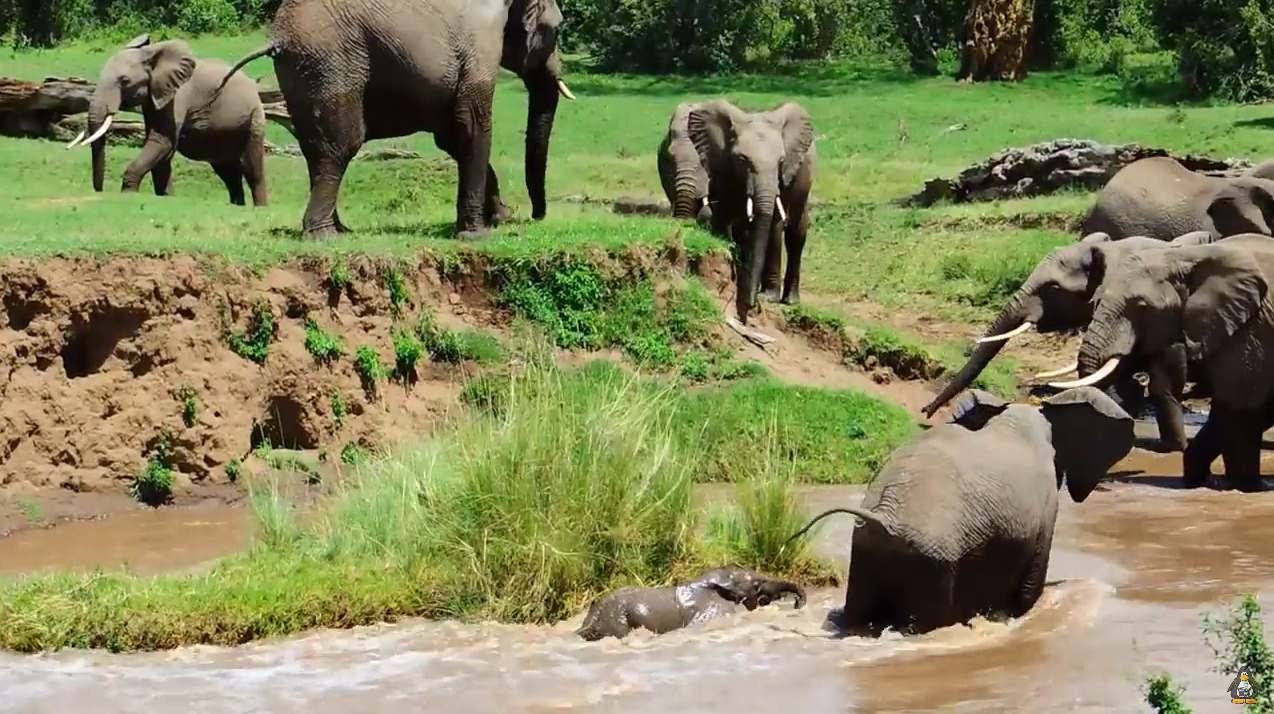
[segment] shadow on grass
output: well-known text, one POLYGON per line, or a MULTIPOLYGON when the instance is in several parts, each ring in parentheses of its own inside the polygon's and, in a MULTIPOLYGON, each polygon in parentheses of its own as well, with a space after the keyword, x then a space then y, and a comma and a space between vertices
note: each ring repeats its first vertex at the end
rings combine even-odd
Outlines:
POLYGON ((1175 68, 1156 65, 1124 70, 1118 77, 1110 76, 1107 91, 1096 101, 1103 105, 1127 107, 1206 107, 1212 104, 1211 98, 1192 95, 1176 75, 1175 68))
POLYGON ((645 75, 586 73, 567 79, 570 86, 578 95, 634 95, 654 97, 673 97, 681 95, 711 95, 741 93, 780 94, 790 96, 826 97, 839 95, 865 84, 880 83, 909 84, 925 79, 898 68, 887 66, 850 66, 840 63, 798 63, 777 68, 764 74, 696 75, 645 75))
POLYGON ((1253 128, 1274 129, 1274 117, 1259 117, 1257 118, 1245 119, 1237 121, 1233 124, 1237 128, 1253 128))

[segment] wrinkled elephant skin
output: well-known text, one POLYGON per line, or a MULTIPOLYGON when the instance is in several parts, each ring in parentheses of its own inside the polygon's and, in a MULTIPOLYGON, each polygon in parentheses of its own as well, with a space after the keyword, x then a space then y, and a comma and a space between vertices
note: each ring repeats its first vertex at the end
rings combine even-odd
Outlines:
POLYGON ((688 123, 690 112, 701 107, 699 103, 683 102, 677 106, 670 118, 667 130, 657 150, 657 167, 662 187, 671 207, 673 218, 680 220, 696 219, 702 224, 709 224, 712 210, 707 206, 708 192, 708 172, 690 137, 688 123))

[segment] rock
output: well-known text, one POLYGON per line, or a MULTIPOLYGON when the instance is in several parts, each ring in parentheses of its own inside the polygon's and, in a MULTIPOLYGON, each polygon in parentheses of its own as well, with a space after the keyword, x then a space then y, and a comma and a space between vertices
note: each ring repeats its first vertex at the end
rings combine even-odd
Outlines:
POLYGON ((1154 156, 1167 156, 1177 160, 1188 169, 1212 176, 1235 176, 1253 166, 1246 159, 1230 158, 1221 160, 1195 155, 1177 155, 1165 149, 1146 147, 1139 144, 1107 145, 1091 140, 1065 138, 1019 148, 1007 149, 969 167, 953 179, 937 178, 929 180, 920 192, 894 201, 895 205, 907 207, 927 207, 944 200, 961 203, 1047 195, 1060 190, 1078 188, 1093 191, 1100 189, 1115 173, 1133 161, 1154 156))

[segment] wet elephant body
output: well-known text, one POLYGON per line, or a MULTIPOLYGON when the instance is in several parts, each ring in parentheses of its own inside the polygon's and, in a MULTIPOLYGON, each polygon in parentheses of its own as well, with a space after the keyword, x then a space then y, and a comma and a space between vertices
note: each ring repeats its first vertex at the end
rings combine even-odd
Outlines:
POLYGON ((151 175, 156 195, 173 195, 171 159, 178 153, 191 160, 208 162, 225 184, 232 204, 245 205, 244 181, 249 185, 254 206, 268 205, 265 171, 265 118, 256 83, 242 75, 220 86, 230 66, 214 60, 195 58, 184 41, 170 40, 152 44, 148 35, 140 35, 110 57, 104 65, 90 102, 86 127, 67 147, 87 146, 92 150, 92 184, 99 193, 104 188, 106 135, 120 109, 141 109, 146 133, 141 152, 125 169, 121 190, 136 192, 147 173, 151 175))
MULTIPOLYGON (((1099 291, 1109 271, 1128 255, 1147 250, 1160 250, 1210 243, 1215 239, 1207 231, 1194 231, 1166 241, 1138 235, 1115 241, 1106 233, 1094 233, 1075 243, 1052 250, 1036 267, 990 325, 962 368, 921 411, 929 417, 972 384, 1010 339, 1031 329, 1044 334, 1083 329, 1092 317, 1092 299, 1099 291)), ((1145 360, 1135 363, 1129 362, 1111 382, 1108 392, 1125 410, 1136 417, 1142 405, 1142 386, 1133 377, 1144 370, 1150 376, 1149 397, 1155 406, 1161 441, 1166 450, 1184 450, 1186 442, 1181 403, 1186 380, 1185 365, 1153 364, 1145 360)), ((1051 377, 1072 371, 1068 368, 1044 373, 1039 377, 1051 377)))
POLYGON ((594 641, 610 636, 623 638, 635 629, 645 629, 655 634, 662 634, 700 622, 734 613, 741 603, 748 611, 771 603, 786 594, 793 594, 796 608, 802 607, 806 599, 804 589, 794 582, 773 578, 747 569, 728 567, 707 571, 695 580, 685 584, 663 587, 624 587, 607 594, 591 605, 576 634, 585 640, 594 641))
POLYGON ((862 520, 854 528, 845 605, 828 618, 836 627, 850 634, 877 636, 886 628, 916 635, 983 615, 1018 617, 1030 610, 1043 592, 1058 506, 1058 490, 1064 482, 1073 501, 1083 502, 1112 465, 1129 453, 1133 443, 1133 419, 1106 395, 1091 387, 1060 392, 1042 406, 1012 405, 977 389, 964 397, 953 412, 953 422, 937 425, 895 452, 868 489, 859 508, 834 509, 816 517, 801 532, 831 512, 849 512, 862 520))
POLYGON ((1270 235, 1274 224, 1274 182, 1265 176, 1274 173, 1264 163, 1241 176, 1229 178, 1209 176, 1189 170, 1174 159, 1166 157, 1149 157, 1130 163, 1115 174, 1099 192, 1094 205, 1082 223, 1082 233, 1104 232, 1117 239, 1138 235, 1165 240, 1193 231, 1204 230, 1218 238, 1248 232, 1270 235))
POLYGON ((1201 365, 1212 400, 1208 419, 1183 454, 1184 481, 1188 486, 1204 485, 1210 474, 1210 465, 1218 451, 1224 458, 1226 477, 1242 490, 1261 490, 1259 457, 1262 433, 1270 424, 1274 408, 1274 300, 1269 291, 1269 275, 1274 275, 1274 241, 1261 234, 1239 234, 1210 244, 1134 256, 1121 264, 1098 299, 1078 355, 1080 379, 1053 385, 1062 388, 1104 383, 1127 359, 1156 359, 1165 354, 1179 353, 1182 360, 1201 365))
POLYGON ((456 229, 461 235, 478 235, 507 216, 490 163, 493 102, 498 71, 502 66, 520 76, 528 92, 525 174, 535 220, 546 216, 545 182, 549 141, 560 95, 573 98, 562 80, 555 35, 563 17, 555 0, 283 0, 275 16, 267 45, 238 61, 235 71, 257 57, 271 56, 310 175, 310 194, 302 226, 313 237, 347 231, 336 210, 338 192, 347 166, 367 140, 406 136, 423 130, 433 133, 435 144, 457 162, 459 172, 456 229))

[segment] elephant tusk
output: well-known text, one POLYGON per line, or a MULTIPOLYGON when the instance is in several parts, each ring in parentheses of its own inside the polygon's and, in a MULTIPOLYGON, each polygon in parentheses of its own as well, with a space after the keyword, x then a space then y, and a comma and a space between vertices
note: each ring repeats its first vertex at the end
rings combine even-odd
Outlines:
POLYGON ((76 146, 85 138, 86 134, 86 130, 80 132, 72 141, 67 144, 65 148, 69 150, 76 146))
POLYGON ((91 144, 106 134, 110 127, 113 121, 113 115, 107 115, 107 116, 102 125, 99 129, 87 138, 80 144, 86 146, 91 144))
POLYGON ((781 221, 786 222, 787 220, 787 215, 782 203, 781 198, 776 197, 776 208, 779 215, 781 221))
POLYGON ((1078 369, 1078 362, 1073 362, 1063 368, 1039 373, 1034 375, 1032 379, 1043 379, 1061 376, 1067 374, 1074 372, 1078 369))
POLYGON ((707 206, 709 202, 709 200, 707 196, 703 196, 700 200, 701 206, 707 206))
POLYGON ((556 83, 559 93, 566 98, 570 100, 575 100, 576 98, 562 79, 558 79, 556 83))
POLYGON ((1013 330, 997 335, 987 336, 977 339, 974 343, 981 344, 992 342, 1005 341, 1023 333, 1029 330, 1033 327, 1033 322, 1027 321, 1013 330))
POLYGON ((751 221, 753 218, 753 200, 749 197, 746 202, 746 215, 748 220, 751 221))
POLYGON ((1049 383, 1049 386, 1060 389, 1068 389, 1089 386, 1093 385, 1101 381, 1111 374, 1118 366, 1120 359, 1119 357, 1112 357, 1098 370, 1089 376, 1068 382, 1049 383))

